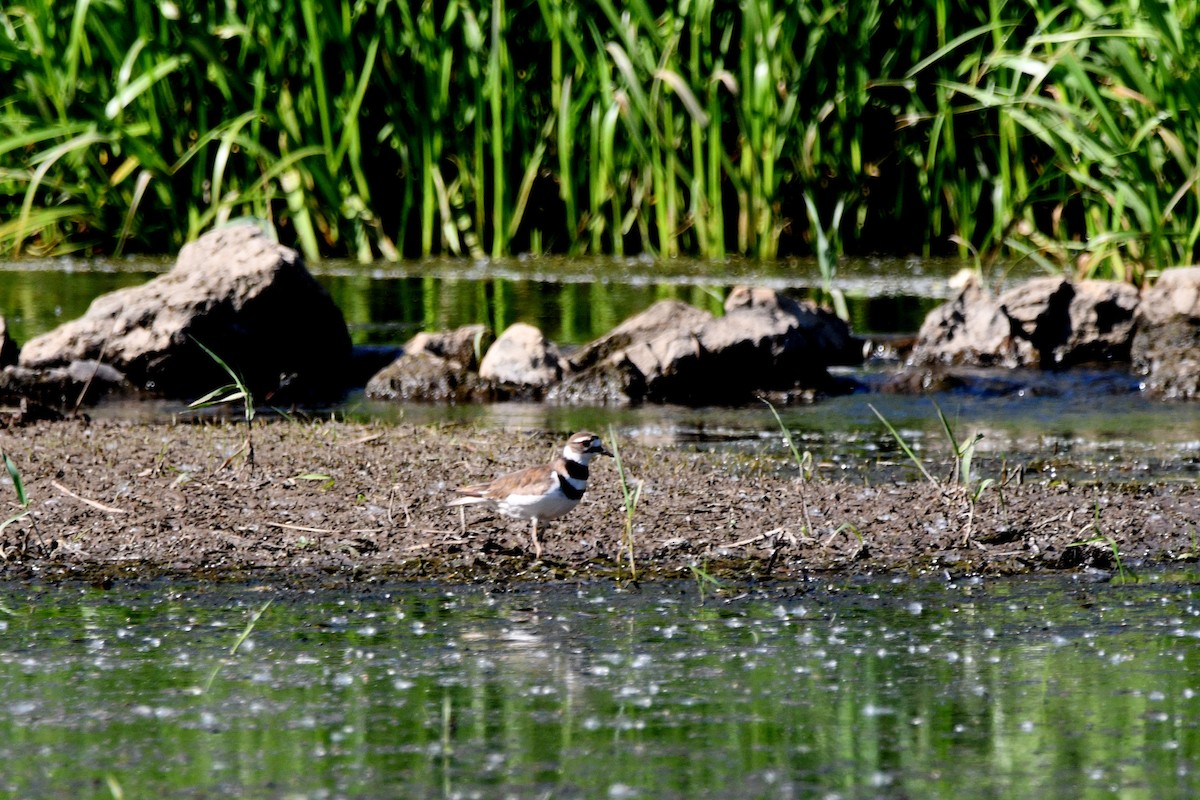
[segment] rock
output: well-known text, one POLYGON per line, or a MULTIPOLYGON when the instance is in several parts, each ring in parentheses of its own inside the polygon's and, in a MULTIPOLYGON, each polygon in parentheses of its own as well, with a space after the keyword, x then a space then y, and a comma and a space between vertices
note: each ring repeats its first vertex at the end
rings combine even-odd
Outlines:
POLYGON ((1053 359, 1057 365, 1070 366, 1087 363, 1129 362, 1136 325, 1136 315, 1141 302, 1138 290, 1130 284, 1112 281, 1084 280, 1073 284, 1075 291, 1069 306, 1070 330, 1067 340, 1054 348, 1053 359))
POLYGON ((40 406, 71 412, 79 406, 94 404, 99 399, 117 394, 131 394, 135 389, 118 370, 107 364, 91 360, 72 362, 65 366, 37 369, 14 365, 6 367, 0 372, 0 402, 11 405, 20 405, 24 400, 40 406))
POLYGON ((701 357, 697 334, 702 327, 713 319, 712 314, 675 300, 662 300, 627 320, 604 336, 583 347, 570 360, 571 372, 547 393, 546 400, 574 404, 592 403, 618 405, 644 401, 664 402, 688 390, 678 384, 680 372, 691 370, 684 365, 701 357))
POLYGON ((212 231, 182 249, 173 270, 140 286, 120 290, 98 297, 83 316, 27 343, 18 362, 29 369, 48 369, 84 359, 103 360, 125 373, 133 384, 170 396, 191 397, 229 382, 228 376, 196 343, 201 342, 233 368, 260 399, 279 401, 281 392, 289 396, 335 396, 345 389, 343 375, 352 347, 342 314, 304 265, 298 253, 273 241, 254 223, 237 223, 212 231))
POLYGON ((425 352, 456 363, 466 370, 479 371, 479 358, 477 354, 485 350, 488 344, 488 328, 481 324, 464 325, 452 331, 438 332, 420 332, 404 345, 405 353, 425 352))
POLYGON ((1134 317, 1139 303, 1138 290, 1130 284, 1111 281, 1089 280, 1072 282, 1059 278, 1043 278, 1029 281, 1001 295, 999 299, 1001 310, 1010 320, 1015 340, 1021 345, 1032 348, 1025 363, 1046 368, 1062 368, 1088 363, 1128 362, 1134 329, 1134 317))
POLYGON ((953 300, 930 313, 922 326, 910 360, 911 365, 957 365, 1012 368, 1019 367, 1063 368, 1088 363, 1128 362, 1138 299, 1137 290, 1128 284, 1106 281, 1071 282, 1055 276, 1030 280, 993 299, 972 275, 953 300))
POLYGON ((558 381, 564 373, 565 363, 557 348, 545 338, 539 329, 524 323, 516 323, 506 329, 487 351, 479 366, 479 374, 481 378, 499 385, 506 385, 514 387, 540 389, 558 381))
POLYGON ((736 287, 726 302, 727 314, 704 325, 697 336, 703 355, 688 378, 691 384, 689 395, 672 400, 692 404, 720 404, 748 402, 761 390, 820 389, 835 388, 826 367, 852 360, 856 345, 845 322, 810 303, 797 302, 768 289, 736 287))
POLYGON ((487 327, 476 323, 445 332, 420 332, 405 344, 401 354, 371 377, 366 383, 366 395, 373 399, 401 401, 458 403, 463 402, 483 402, 494 398, 491 384, 478 376, 476 353, 486 339, 487 327))
POLYGON ((1200 396, 1200 267, 1166 269, 1151 288, 1145 291, 1138 309, 1136 329, 1131 351, 1134 372, 1143 378, 1144 391, 1149 395, 1169 399, 1192 399, 1200 396))
POLYGON ((562 381, 548 388, 543 399, 549 403, 568 405, 626 406, 645 397, 644 384, 639 373, 605 361, 579 373, 567 373, 562 381))
POLYGON ((738 286, 731 293, 726 303, 726 315, 720 318, 676 301, 661 301, 584 348, 570 361, 576 370, 547 393, 547 399, 568 402, 626 403, 647 401, 693 405, 749 402, 762 391, 780 392, 779 397, 809 397, 812 390, 841 391, 844 387, 830 378, 826 366, 862 360, 862 349, 845 323, 832 314, 809 303, 798 302, 769 289, 738 286))
POLYGON ((831 312, 807 301, 797 301, 768 288, 741 285, 733 288, 724 305, 727 316, 740 311, 748 311, 794 319, 797 326, 809 338, 805 344, 815 347, 821 354, 820 359, 826 366, 860 364, 863 360, 863 344, 852 335, 849 325, 831 312))
POLYGON ((936 308, 928 314, 919 331, 917 343, 912 352, 909 362, 914 366, 935 364, 958 365, 996 366, 1006 361, 1008 366, 1016 366, 1019 361, 1011 351, 1011 327, 998 302, 982 288, 978 280, 972 276, 951 301, 936 308))
POLYGON ((459 362, 439 357, 430 352, 418 349, 404 354, 379 372, 368 381, 365 392, 369 398, 395 401, 459 403, 490 399, 489 387, 476 374, 465 369, 459 362))
POLYGON ((1064 278, 1048 277, 1029 280, 1002 294, 998 299, 1000 312, 1008 321, 1009 335, 1007 342, 1011 348, 1016 366, 1052 366, 1054 362, 1051 354, 1058 344, 1067 340, 1071 331, 1069 306, 1075 290, 1064 278))
POLYGON ((712 314, 680 301, 668 299, 658 301, 645 310, 629 318, 608 333, 582 348, 570 358, 570 364, 573 371, 580 372, 609 359, 615 354, 632 346, 647 344, 661 337, 674 337, 681 332, 696 335, 701 327, 713 319, 712 314))
POLYGON ((694 376, 699 373, 705 356, 697 332, 685 329, 669 332, 646 341, 636 342, 615 356, 611 362, 630 377, 630 396, 640 400, 665 403, 681 402, 695 394, 694 376))
POLYGON ((0 315, 0 367, 4 367, 14 365, 18 362, 20 348, 16 341, 11 337, 8 331, 6 319, 0 315))

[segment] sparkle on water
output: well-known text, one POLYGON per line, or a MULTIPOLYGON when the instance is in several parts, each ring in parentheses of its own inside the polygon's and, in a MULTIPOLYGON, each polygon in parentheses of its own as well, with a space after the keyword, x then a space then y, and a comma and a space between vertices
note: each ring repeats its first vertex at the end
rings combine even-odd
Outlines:
POLYGON ((101 590, 77 586, 0 585, 0 793, 6 796, 247 797, 808 797, 871 798, 1190 797, 1200 790, 1200 702, 1194 667, 1200 659, 1200 607, 1190 576, 1120 586, 1071 580, 825 582, 713 593, 700 583, 665 583, 627 592, 613 585, 555 586, 504 591, 448 586, 352 586, 312 591, 170 582, 101 590))

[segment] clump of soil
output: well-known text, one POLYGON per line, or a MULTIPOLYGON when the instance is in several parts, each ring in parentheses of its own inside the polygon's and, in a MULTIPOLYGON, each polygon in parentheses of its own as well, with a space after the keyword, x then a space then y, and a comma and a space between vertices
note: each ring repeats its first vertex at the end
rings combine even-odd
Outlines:
MULTIPOLYGON (((569 432, 531 434, 449 427, 272 421, 255 426, 253 464, 241 453, 246 427, 229 424, 42 423, 0 431, 0 448, 14 460, 30 501, 25 510, 10 501, 12 521, 0 531, 0 576, 80 577, 98 581, 169 574, 238 579, 268 571, 280 576, 470 581, 553 580, 630 576, 620 478, 610 458, 593 461, 591 484, 581 506, 543 529, 544 559, 535 562, 527 539, 528 525, 479 508, 446 509, 453 487, 550 460, 569 432)), ((633 518, 633 558, 639 580, 695 576, 694 568, 737 579, 794 579, 812 573, 1019 573, 1092 567, 1107 570, 1197 557, 1194 529, 1200 494, 1192 484, 1018 483, 988 487, 976 503, 957 486, 821 478, 802 483, 790 461, 645 447, 628 440, 620 446, 628 474, 645 485, 633 518)), ((14 499, 12 488, 0 486, 0 493, 14 499)))

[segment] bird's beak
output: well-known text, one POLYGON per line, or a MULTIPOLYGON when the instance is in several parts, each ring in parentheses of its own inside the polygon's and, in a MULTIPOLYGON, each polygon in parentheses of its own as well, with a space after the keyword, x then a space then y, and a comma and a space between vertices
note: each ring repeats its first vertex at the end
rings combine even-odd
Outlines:
POLYGON ((592 452, 602 455, 612 457, 613 453, 604 446, 603 442, 597 440, 597 448, 592 450, 592 452))

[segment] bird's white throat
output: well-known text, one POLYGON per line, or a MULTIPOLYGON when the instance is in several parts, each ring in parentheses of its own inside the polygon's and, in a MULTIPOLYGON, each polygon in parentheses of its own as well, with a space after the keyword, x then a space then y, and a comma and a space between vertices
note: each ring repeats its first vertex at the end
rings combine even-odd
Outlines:
POLYGON ((580 451, 573 448, 571 443, 564 447, 562 455, 564 459, 587 466, 597 453, 586 451, 580 451))

